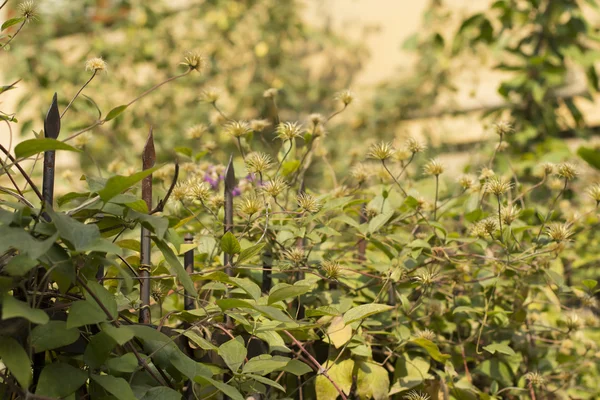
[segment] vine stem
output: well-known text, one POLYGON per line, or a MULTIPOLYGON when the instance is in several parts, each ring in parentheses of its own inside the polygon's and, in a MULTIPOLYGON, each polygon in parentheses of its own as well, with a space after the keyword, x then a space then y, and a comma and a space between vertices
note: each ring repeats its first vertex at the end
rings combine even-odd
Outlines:
POLYGON ((62 119, 73 103, 81 93, 88 84, 93 80, 97 73, 97 70, 94 70, 93 73, 86 83, 80 88, 73 98, 68 104, 66 107, 63 111, 60 117, 62 119))
POLYGON ((290 147, 289 148, 285 154, 275 173, 274 177, 277 176, 284 162, 291 151, 293 146, 292 140, 290 138, 289 143, 290 147))
POLYGON ((321 374, 330 381, 343 400, 348 400, 347 397, 341 389, 333 379, 329 375, 326 370, 322 366, 304 347, 302 343, 295 338, 291 333, 286 330, 282 330, 300 349, 314 365, 318 369, 318 373, 321 374))

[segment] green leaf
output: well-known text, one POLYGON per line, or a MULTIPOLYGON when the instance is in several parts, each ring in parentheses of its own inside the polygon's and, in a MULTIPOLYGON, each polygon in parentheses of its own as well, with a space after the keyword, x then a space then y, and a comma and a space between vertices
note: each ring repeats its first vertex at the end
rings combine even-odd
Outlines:
POLYGON ((7 20, 3 23, 0 29, 0 31, 2 31, 10 27, 25 21, 25 18, 23 17, 16 17, 7 20))
POLYGON ((368 229, 368 233, 374 233, 378 231, 387 223, 392 216, 394 212, 385 212, 383 213, 378 215, 369 221, 368 229))
POLYGON ((232 233, 228 231, 223 236, 220 243, 222 251, 227 254, 232 255, 240 253, 241 249, 240 243, 237 239, 232 233))
POLYGON ((129 341, 134 338, 134 332, 126 326, 121 326, 117 327, 112 325, 108 323, 102 323, 101 327, 103 331, 113 339, 118 345, 123 345, 129 341))
POLYGON ((350 341, 353 335, 353 331, 351 326, 344 324, 342 316, 335 316, 332 320, 330 325, 327 330, 327 337, 330 342, 334 345, 336 349, 339 349, 349 341, 350 341))
POLYGON ((380 400, 384 400, 388 399, 388 395, 390 383, 388 371, 384 368, 372 362, 359 362, 358 364, 356 393, 361 398, 380 400))
POLYGON ((122 378, 119 378, 108 375, 92 375, 91 378, 109 393, 119 400, 137 400, 130 386, 126 380, 122 378))
POLYGON ((263 243, 258 243, 260 244, 255 245, 243 250, 238 257, 236 264, 240 264, 246 261, 259 254, 265 246, 267 244, 263 243))
POLYGON ((600 150, 581 146, 577 151, 577 154, 585 161, 590 165, 596 169, 600 170, 600 150))
POLYGON ((245 374, 245 376, 253 379, 264 384, 274 387, 282 391, 283 392, 285 392, 285 389, 278 383, 272 380, 265 377, 253 374, 245 374))
POLYGON ((184 336, 186 337, 195 344, 204 350, 217 350, 218 348, 210 342, 193 331, 187 330, 184 332, 184 336))
POLYGON ((599 283, 595 280, 591 279, 586 279, 582 281, 583 285, 585 285, 589 290, 593 290, 597 285, 599 283))
POLYGON ((299 296, 308 292, 312 289, 310 286, 300 285, 288 285, 277 289, 270 293, 268 299, 268 304, 270 305, 279 301, 299 296))
POLYGON ((375 314, 387 311, 394 307, 388 305, 382 304, 365 304, 353 308, 349 310, 344 314, 343 319, 346 325, 356 321, 361 320, 375 314))
POLYGON ((2 337, 0 340, 0 358, 2 362, 15 378, 22 388, 26 389, 31 385, 32 377, 31 362, 26 352, 15 339, 8 337, 2 337))
MULTIPOLYGON (((335 382, 342 391, 346 394, 350 392, 352 385, 352 379, 354 367, 354 361, 350 359, 347 359, 332 365, 328 359, 327 363, 322 366, 326 369, 330 367, 328 374, 331 379, 335 382)), ((315 386, 316 396, 317 400, 333 400, 338 398, 338 392, 331 382, 326 377, 321 374, 316 376, 315 386)))
POLYGON ((98 307, 98 305, 87 300, 83 300, 81 301, 76 301, 72 303, 67 319, 67 329, 75 328, 86 325, 95 324, 106 321, 108 316, 98 307))
POLYGON ((59 233, 61 238, 66 241, 77 251, 85 251, 93 247, 93 245, 99 241, 103 240, 98 227, 93 224, 84 224, 70 217, 63 213, 58 213, 48 207, 46 211, 51 218, 59 233))
MULTIPOLYGON (((100 301, 113 318, 116 318, 118 315, 118 309, 116 301, 114 295, 109 292, 105 287, 94 281, 88 281, 87 286, 92 294, 100 301)), ((103 311, 94 298, 89 294, 85 296, 89 302, 96 305, 99 310, 103 311)))
POLYGON ((146 392, 139 400, 181 400, 182 397, 180 393, 168 387, 153 387, 146 392))
POLYGON ((86 382, 88 377, 86 372, 82 370, 65 363, 53 363, 48 365, 42 370, 36 390, 36 395, 54 398, 64 398, 73 393, 86 382))
POLYGON ((109 121, 117 117, 118 116, 127 109, 128 105, 123 105, 115 107, 111 110, 110 110, 105 119, 105 121, 109 121))
POLYGON ((30 337, 30 342, 35 353, 53 349, 68 345, 74 343, 80 336, 78 329, 67 329, 66 322, 64 321, 50 321, 46 324, 36 326, 32 331, 30 337))
POLYGON ((231 277, 230 281, 242 289, 247 293, 255 300, 259 299, 262 293, 260 288, 257 284, 253 282, 248 278, 239 278, 231 277))
POLYGON ((273 371, 283 369, 289 363, 290 359, 285 357, 279 356, 273 356, 265 354, 252 358, 245 364, 242 372, 245 374, 248 373, 257 373, 261 375, 265 375, 269 374, 273 371))
POLYGON ((110 371, 113 371, 125 373, 130 373, 135 371, 138 367, 138 362, 136 357, 134 353, 127 353, 122 356, 109 359, 106 364, 110 371))
POLYGON ((244 398, 239 392, 239 391, 232 386, 205 376, 198 376, 194 378, 195 382, 203 384, 210 384, 233 400, 244 400, 244 398))
POLYGON ((2 299, 2 320, 6 320, 12 318, 21 317, 26 319, 35 324, 42 325, 48 323, 49 317, 45 312, 39 309, 34 309, 30 307, 28 303, 18 300, 9 294, 5 294, 2 299))
POLYGON ((292 374, 296 376, 300 376, 304 375, 313 371, 308 365, 303 362, 300 361, 295 359, 293 359, 289 361, 289 362, 283 369, 283 370, 292 374))
POLYGON ((47 151, 63 150, 76 152, 80 152, 80 150, 74 147, 55 139, 47 138, 42 138, 38 139, 32 139, 23 141, 14 148, 16 158, 24 158, 47 151))
POLYGON ((237 336, 237 337, 226 342, 221 345, 218 350, 218 354, 222 357, 227 366, 229 367, 232 372, 237 372, 244 361, 247 355, 247 350, 245 346, 243 338, 241 336, 237 336))
POLYGON ((412 343, 416 344, 426 350, 429 355, 435 360, 443 363, 450 358, 450 355, 444 354, 441 353, 437 345, 431 341, 427 339, 423 338, 417 338, 410 341, 412 343))
POLYGON ((155 167, 144 170, 133 174, 129 176, 125 176, 119 175, 113 176, 107 180, 105 186, 97 192, 103 202, 107 202, 116 196, 139 182, 163 166, 155 166, 155 167))
POLYGON ((197 291, 192 280, 179 260, 179 259, 168 245, 163 241, 153 236, 152 238, 156 245, 162 253, 170 268, 171 273, 176 275, 179 281, 183 286, 187 292, 197 297, 197 291))
POLYGON ((506 344, 504 343, 494 343, 487 346, 484 346, 483 349, 484 349, 494 355, 496 351, 500 353, 505 354, 512 356, 512 355, 516 355, 515 351, 506 344))

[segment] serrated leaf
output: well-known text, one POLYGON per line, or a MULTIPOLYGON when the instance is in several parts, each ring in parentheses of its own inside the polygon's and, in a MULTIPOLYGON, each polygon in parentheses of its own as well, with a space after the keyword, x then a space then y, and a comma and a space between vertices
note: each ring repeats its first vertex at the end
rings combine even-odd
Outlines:
POLYGON ((267 244, 263 243, 258 244, 250 247, 246 249, 242 250, 236 261, 236 265, 244 262, 259 254, 265 246, 267 244))
POLYGON ((241 251, 241 247, 239 242, 236 237, 232 233, 228 231, 223 236, 221 239, 220 245, 223 252, 230 255, 239 254, 241 251))
POLYGON ((72 146, 52 138, 41 138, 37 139, 31 139, 23 141, 14 148, 16 158, 25 158, 37 154, 48 151, 64 150, 65 151, 80 152, 82 151, 72 146))
POLYGON ((54 398, 64 398, 73 393, 87 381, 88 377, 86 372, 80 369, 64 363, 53 363, 48 365, 42 370, 36 390, 36 395, 54 398))
POLYGON ((32 379, 31 362, 26 352, 16 340, 9 337, 2 337, 0 341, 0 358, 2 362, 15 378, 22 388, 26 389, 30 386, 32 379))
POLYGON ((243 363, 245 359, 247 354, 247 350, 245 346, 243 338, 241 336, 237 336, 237 337, 226 342, 221 345, 218 350, 218 354, 222 357, 227 366, 229 367, 232 372, 237 372, 243 363))
POLYGON ((7 320, 7 319, 20 317, 26 319, 35 324, 43 325, 49 322, 49 316, 43 311, 39 309, 34 309, 30 307, 28 303, 19 300, 8 294, 3 295, 2 308, 2 320, 7 320))
POLYGON ((31 345, 35 353, 36 353, 61 347, 74 343, 79 338, 80 334, 78 329, 67 329, 66 322, 64 321, 50 321, 44 325, 39 325, 32 329, 30 340, 31 345))
POLYGON ((375 314, 387 311, 394 307, 388 305, 382 304, 365 304, 353 308, 349 310, 344 314, 343 319, 344 322, 347 326, 353 322, 361 320, 375 314))
POLYGON ((122 106, 118 106, 110 110, 105 119, 105 121, 109 121, 115 118, 125 111, 127 109, 128 105, 120 105, 122 106))

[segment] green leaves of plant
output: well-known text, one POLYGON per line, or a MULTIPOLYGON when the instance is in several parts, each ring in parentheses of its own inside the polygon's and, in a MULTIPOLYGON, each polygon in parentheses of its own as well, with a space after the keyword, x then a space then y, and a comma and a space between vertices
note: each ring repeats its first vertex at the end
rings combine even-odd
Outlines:
POLYGON ((196 294, 197 292, 193 283, 190 277, 185 270, 178 258, 169 246, 163 241, 153 237, 153 240, 165 258, 165 259, 170 267, 172 273, 175 274, 180 282, 188 292, 192 294, 196 294))
POLYGON ((122 106, 118 106, 110 110, 105 119, 106 122, 111 120, 117 117, 127 109, 128 105, 120 105, 122 106))
POLYGON ((378 400, 384 400, 388 399, 388 395, 390 383, 388 371, 383 367, 372 362, 361 361, 357 363, 357 387, 356 392, 359 397, 362 398, 378 400))
POLYGON ((491 344, 482 348, 492 354, 495 354, 496 352, 504 354, 509 355, 509 356, 516 355, 515 351, 511 348, 505 343, 493 343, 491 344))
POLYGON ((36 326, 32 331, 30 337, 30 342, 35 353, 53 349, 68 345, 75 342, 80 337, 79 330, 74 328, 68 329, 65 321, 50 321, 46 324, 36 326))
POLYGON ((443 363, 450 358, 450 355, 444 354, 441 353, 437 345, 431 341, 427 339, 423 338, 417 338, 410 341, 410 342, 416 344, 426 350, 429 355, 435 360, 443 363))
POLYGON ((9 19, 3 23, 0 29, 0 31, 2 31, 12 26, 16 25, 25 21, 25 18, 23 17, 15 17, 17 18, 13 18, 9 19))
POLYGON ((49 316, 43 311, 39 309, 34 309, 30 307, 28 303, 18 300, 11 295, 5 294, 2 299, 2 319, 5 320, 18 317, 24 318, 35 324, 46 324, 49 320, 49 316))
POLYGON ((92 375, 92 380, 98 384, 109 393, 119 400, 137 400, 129 384, 125 379, 121 378, 114 377, 110 375, 92 375))
POLYGON ((256 245, 255 245, 243 250, 240 254, 236 262, 238 264, 242 263, 248 260, 257 255, 262 251, 266 244, 264 243, 260 243, 256 245))
POLYGON ((142 171, 141 171, 129 176, 123 176, 119 175, 113 176, 106 181, 105 187, 97 192, 102 201, 106 202, 139 182, 146 177, 150 175, 162 166, 156 166, 142 171))
POLYGON ((581 146, 577 151, 577 154, 585 161, 591 166, 600 171, 600 149, 595 149, 581 146))
POLYGON ((247 352, 243 338, 241 336, 237 336, 237 337, 226 342, 220 346, 218 350, 218 354, 222 357, 224 361, 231 371, 237 372, 247 356, 247 352))
POLYGON ((353 308, 347 311, 343 316, 343 320, 346 325, 350 324, 353 322, 361 320, 375 314, 387 311, 394 307, 388 305, 382 304, 365 304, 353 308))
POLYGON ((23 141, 14 148, 16 158, 25 158, 37 154, 48 151, 62 150, 76 152, 82 151, 63 142, 50 138, 41 138, 37 139, 32 139, 23 141))
POLYGON ((227 231, 223 236, 220 243, 222 251, 227 254, 232 255, 239 254, 241 251, 241 247, 239 242, 235 236, 231 232, 227 231))
POLYGON ((289 298, 296 297, 311 291, 311 287, 303 285, 291 285, 283 284, 280 286, 284 286, 276 289, 269 295, 268 300, 269 305, 289 298))
POLYGON ((27 353, 15 339, 8 337, 0 337, 0 358, 4 364, 15 378, 22 388, 26 389, 30 386, 32 378, 31 363, 27 353))
POLYGON ((88 376, 86 372, 82 370, 65 363, 53 363, 48 365, 42 370, 36 390, 36 395, 54 398, 64 398, 73 393, 86 382, 88 376))

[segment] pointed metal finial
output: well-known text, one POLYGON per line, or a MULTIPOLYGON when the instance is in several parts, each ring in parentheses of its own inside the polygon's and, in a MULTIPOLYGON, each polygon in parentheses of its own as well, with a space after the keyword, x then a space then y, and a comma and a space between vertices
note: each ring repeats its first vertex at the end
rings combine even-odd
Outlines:
POLYGON ((232 156, 231 154, 230 159, 225 172, 225 178, 224 182, 225 186, 225 193, 230 192, 234 189, 236 184, 235 173, 233 163, 233 154, 232 156))
POLYGON ((151 126, 146 143, 144 147, 142 155, 143 169, 145 170, 151 168, 155 165, 156 159, 156 155, 153 136, 153 129, 151 126))
POLYGON ((57 93, 55 93, 53 97, 52 103, 47 113, 46 117, 44 121, 44 133, 46 138, 56 139, 60 133, 61 123, 60 114, 58 109, 57 98, 57 93))

